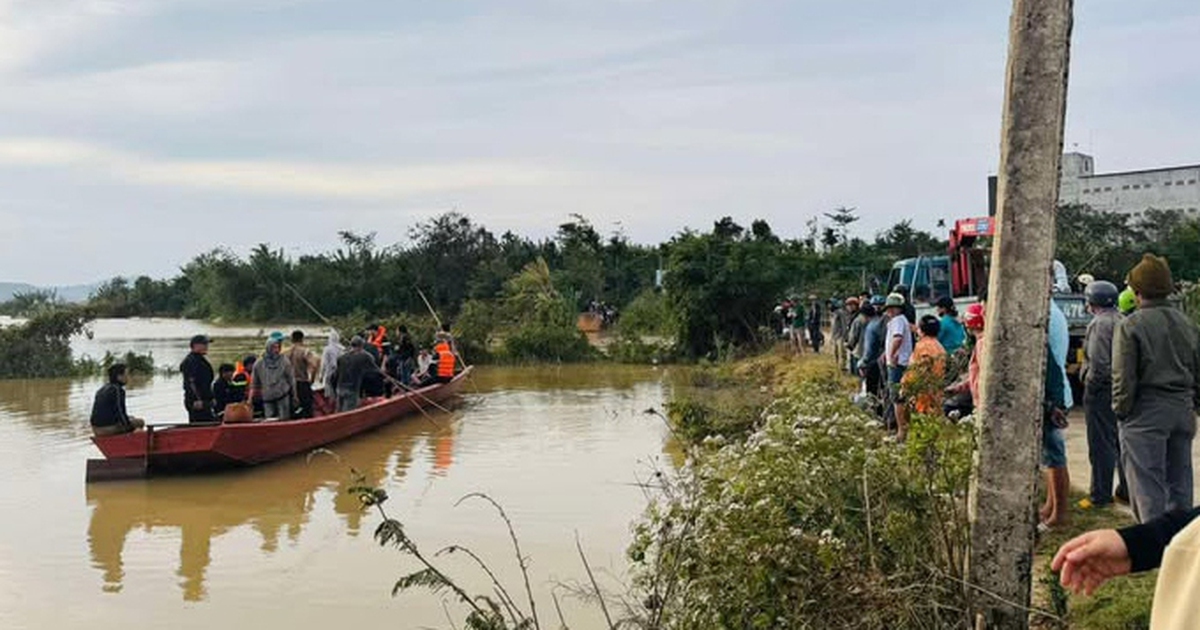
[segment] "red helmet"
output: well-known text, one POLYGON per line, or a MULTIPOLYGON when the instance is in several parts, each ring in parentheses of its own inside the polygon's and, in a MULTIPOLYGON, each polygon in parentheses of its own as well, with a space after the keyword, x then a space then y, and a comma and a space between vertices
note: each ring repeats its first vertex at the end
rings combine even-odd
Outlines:
POLYGON ((983 303, 973 303, 967 307, 963 318, 965 326, 972 329, 982 330, 984 328, 985 316, 985 311, 983 303))

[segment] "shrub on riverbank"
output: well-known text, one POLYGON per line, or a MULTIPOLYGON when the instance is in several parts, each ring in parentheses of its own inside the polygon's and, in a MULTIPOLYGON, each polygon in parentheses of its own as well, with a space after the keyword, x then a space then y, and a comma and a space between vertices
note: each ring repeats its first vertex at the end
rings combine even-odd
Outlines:
POLYGON ((23 323, 0 329, 0 378, 41 378, 70 376, 74 369, 70 345, 71 337, 84 332, 88 323, 92 318, 92 313, 86 309, 72 307, 52 309, 40 313, 23 323))
POLYGON ((647 603, 641 626, 668 628, 957 628, 965 626, 964 595, 960 586, 968 538, 966 503, 973 446, 973 430, 930 418, 916 418, 908 445, 888 444, 874 419, 851 405, 834 372, 811 367, 813 375, 784 383, 746 440, 709 436, 675 478, 667 472, 656 475, 658 496, 636 528, 630 552, 639 599, 647 603))

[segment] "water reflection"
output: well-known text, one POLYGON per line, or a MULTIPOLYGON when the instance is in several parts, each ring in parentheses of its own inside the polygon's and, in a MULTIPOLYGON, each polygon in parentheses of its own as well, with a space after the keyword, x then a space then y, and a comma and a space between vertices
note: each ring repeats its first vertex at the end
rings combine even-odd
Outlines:
POLYGON ((454 417, 437 415, 426 418, 411 418, 332 447, 338 458, 318 454, 310 460, 299 457, 249 470, 205 477, 153 479, 145 482, 96 484, 86 486, 87 503, 92 507, 88 536, 92 565, 102 573, 104 592, 121 592, 126 575, 123 558, 128 536, 137 528, 149 533, 161 528, 178 530, 181 539, 177 574, 184 601, 206 600, 205 576, 212 562, 212 539, 247 525, 261 537, 260 551, 264 556, 277 552, 283 539, 297 543, 320 497, 333 493, 332 510, 343 518, 352 536, 359 533, 364 513, 358 500, 344 491, 351 480, 351 465, 373 486, 404 477, 413 460, 414 447, 423 440, 433 442, 435 468, 443 472, 453 463, 453 445, 457 424, 454 417))

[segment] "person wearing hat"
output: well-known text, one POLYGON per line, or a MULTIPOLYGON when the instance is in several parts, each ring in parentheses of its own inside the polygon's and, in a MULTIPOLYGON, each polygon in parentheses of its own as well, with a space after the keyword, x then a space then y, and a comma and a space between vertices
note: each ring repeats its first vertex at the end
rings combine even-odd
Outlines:
POLYGON ((859 358, 858 365, 858 372, 866 387, 866 392, 882 400, 882 376, 881 361, 884 352, 886 332, 882 317, 873 305, 868 303, 860 309, 860 317, 863 322, 863 332, 856 353, 859 358))
POLYGON ((1129 274, 1128 281, 1137 298, 1137 310, 1116 325, 1112 351, 1112 385, 1113 407, 1118 418, 1121 456, 1135 516, 1143 523, 1154 519, 1169 511, 1190 509, 1193 505, 1192 444, 1195 432, 1195 412, 1200 406, 1200 331, 1184 313, 1166 301, 1175 288, 1167 260, 1147 253, 1129 274))
POLYGON ((967 306, 963 318, 964 327, 973 340, 967 372, 955 383, 946 388, 946 394, 950 397, 943 408, 949 416, 952 411, 958 411, 959 417, 971 413, 979 402, 979 379, 985 346, 984 339, 985 307, 983 303, 974 303, 967 306))
POLYGON ((298 405, 298 393, 295 373, 291 362, 282 352, 282 344, 284 337, 281 332, 275 332, 268 337, 262 359, 256 362, 253 368, 250 389, 252 398, 258 397, 262 400, 265 417, 283 420, 291 420, 293 412, 298 405))
POLYGON ((886 299, 885 305, 889 316, 886 333, 886 357, 888 382, 893 398, 897 426, 896 441, 905 442, 908 428, 908 410, 904 400, 900 393, 900 384, 909 365, 914 346, 911 322, 905 316, 906 301, 903 295, 893 292, 886 299))
POLYGON ((212 389, 214 378, 213 368, 206 357, 210 340, 206 335, 196 335, 190 341, 190 352, 181 363, 179 369, 183 379, 184 403, 190 422, 214 422, 216 419, 214 411, 214 397, 212 389))
POLYGON ((1085 299, 1093 316, 1086 329, 1083 358, 1080 375, 1084 386, 1084 405, 1091 476, 1089 496, 1081 500, 1078 505, 1082 509, 1106 506, 1116 499, 1127 501, 1127 492, 1121 467, 1117 419, 1112 406, 1112 349, 1114 332, 1122 316, 1117 310, 1119 291, 1112 282, 1091 280, 1085 288, 1085 299), (1114 471, 1119 479, 1115 493, 1113 486, 1114 471))

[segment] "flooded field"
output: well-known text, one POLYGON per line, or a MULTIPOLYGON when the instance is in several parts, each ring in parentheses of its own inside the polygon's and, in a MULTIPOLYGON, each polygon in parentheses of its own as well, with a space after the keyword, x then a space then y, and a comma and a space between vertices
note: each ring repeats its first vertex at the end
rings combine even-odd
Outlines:
MULTIPOLYGON (((449 544, 467 544, 509 579, 518 577, 506 530, 484 503, 454 504, 465 494, 484 491, 505 506, 532 561, 533 583, 543 614, 553 610, 549 594, 556 584, 585 578, 574 547, 577 532, 591 561, 612 585, 620 578, 631 524, 646 502, 635 482, 657 462, 667 466, 669 438, 661 422, 641 412, 661 405, 668 389, 663 369, 596 366, 479 369, 454 413, 412 417, 333 447, 338 457, 295 458, 248 470, 212 476, 84 485, 84 460, 100 455, 90 442, 87 416, 99 379, 0 381, 0 555, 0 628, 240 628, 324 628, 347 623, 396 628, 449 627, 440 598, 423 593, 390 598, 392 583, 411 567, 392 549, 380 549, 370 536, 380 519, 344 492, 355 468, 391 495, 387 508, 429 552, 449 544)), ((176 365, 186 352, 186 338, 198 330, 215 336, 214 349, 253 346, 258 329, 217 329, 171 320, 97 321, 92 338, 77 341, 77 353, 152 352, 158 365, 176 365)), ((175 377, 161 375, 130 385, 129 411, 156 423, 182 418, 182 388, 175 377)), ((563 603, 574 628, 599 627, 599 613, 569 599, 563 603)), ((487 586, 478 572, 451 559, 448 566, 470 586, 487 586)))

